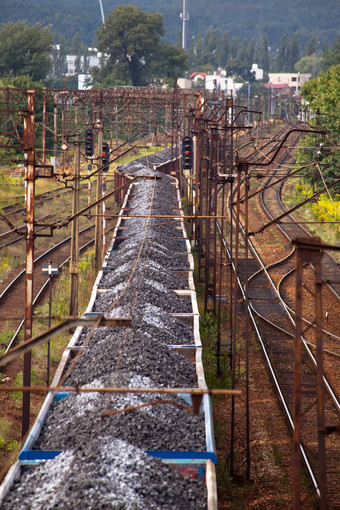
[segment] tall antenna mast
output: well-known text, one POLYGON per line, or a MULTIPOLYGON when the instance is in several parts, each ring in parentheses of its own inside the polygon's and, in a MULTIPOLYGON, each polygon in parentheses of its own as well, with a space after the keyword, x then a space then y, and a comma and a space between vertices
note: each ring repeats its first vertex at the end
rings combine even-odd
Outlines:
POLYGON ((102 20, 104 26, 105 24, 105 18, 103 9, 102 0, 99 0, 99 1, 101 12, 102 20))
POLYGON ((182 48, 185 50, 187 50, 187 45, 186 28, 186 24, 189 19, 189 14, 187 11, 187 0, 183 0, 183 11, 180 15, 182 22, 183 27, 182 30, 182 48))

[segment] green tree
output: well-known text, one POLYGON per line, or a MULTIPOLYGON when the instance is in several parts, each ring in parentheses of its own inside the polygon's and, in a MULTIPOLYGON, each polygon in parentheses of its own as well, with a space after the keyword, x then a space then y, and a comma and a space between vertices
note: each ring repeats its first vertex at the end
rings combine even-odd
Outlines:
MULTIPOLYGON (((301 89, 301 93, 305 100, 308 101, 310 109, 315 113, 314 123, 325 127, 329 131, 324 142, 324 147, 321 155, 323 172, 327 183, 329 184, 339 177, 340 155, 337 146, 340 135, 340 65, 331 67, 326 73, 320 73, 317 78, 306 83, 301 89), (321 111, 322 115, 318 115, 321 111)), ((318 146, 313 149, 300 149, 298 155, 298 160, 304 162, 317 159, 317 152, 318 146)), ((315 143, 315 138, 308 137, 303 143, 304 146, 313 146, 315 143)), ((339 192, 339 189, 335 191, 339 192)))
POLYGON ((332 47, 330 50, 325 50, 323 54, 322 61, 322 68, 326 70, 332 66, 335 66, 340 64, 340 36, 339 36, 336 42, 332 47))
POLYGON ((226 30, 218 40, 217 43, 216 56, 217 64, 222 67, 225 68, 230 55, 230 49, 229 32, 227 31, 226 30))
POLYGON ((82 53, 83 47, 81 39, 79 33, 77 32, 74 36, 72 40, 70 51, 71 54, 74 55, 79 55, 82 53))
POLYGON ((270 71, 270 64, 269 45, 269 41, 267 35, 263 35, 260 42, 260 53, 261 57, 259 65, 260 68, 263 68, 264 72, 267 73, 270 71))
POLYGON ((47 77, 52 65, 50 56, 53 40, 49 27, 43 27, 39 24, 30 26, 21 21, 14 23, 7 23, 3 25, 0 30, 0 74, 12 73, 14 75, 30 75, 36 82, 47 77))
POLYGON ((105 25, 97 29, 98 49, 108 55, 108 59, 102 70, 96 75, 102 80, 107 80, 109 74, 116 73, 135 86, 146 85, 150 79, 150 71, 157 55, 161 39, 164 34, 163 20, 161 15, 157 13, 147 13, 132 5, 128 6, 117 6, 112 13, 107 16, 105 25))
POLYGON ((284 34, 281 38, 279 47, 278 51, 277 62, 277 70, 285 72, 289 69, 287 69, 287 65, 288 59, 287 61, 288 45, 287 36, 284 34))
POLYGON ((218 65, 217 64, 216 52, 218 37, 216 30, 208 30, 206 33, 205 38, 204 59, 204 63, 210 63, 214 66, 218 65))
POLYGON ((204 64, 204 41, 203 34, 204 33, 200 32, 197 37, 196 43, 195 46, 195 56, 194 65, 199 66, 204 64))
POLYGON ((159 49, 159 58, 156 59, 153 68, 153 75, 164 78, 172 78, 181 76, 188 67, 188 55, 183 49, 173 45, 164 44, 160 44, 159 49))
POLYGON ((244 39, 241 44, 239 49, 237 55, 238 60, 245 64, 247 63, 248 64, 249 43, 248 42, 246 39, 244 39))
POLYGON ((320 42, 318 37, 314 36, 312 37, 306 41, 304 48, 304 53, 303 51, 304 56, 310 56, 317 53, 319 49, 319 46, 320 42))
POLYGON ((236 59, 237 57, 239 46, 239 39, 238 37, 234 37, 231 43, 230 51, 230 55, 231 59, 236 59))
POLYGON ((53 70, 53 78, 61 78, 67 71, 67 64, 66 59, 67 51, 65 41, 62 35, 58 44, 54 44, 51 51, 53 70))
POLYGON ((312 74, 313 79, 319 72, 320 70, 320 59, 316 53, 310 55, 302 57, 299 61, 296 62, 294 66, 294 70, 297 72, 304 73, 308 73, 312 74))
POLYGON ((294 67, 295 63, 299 60, 300 56, 300 46, 298 37, 296 33, 295 33, 293 37, 289 39, 287 46, 287 71, 290 72, 294 71, 294 67))

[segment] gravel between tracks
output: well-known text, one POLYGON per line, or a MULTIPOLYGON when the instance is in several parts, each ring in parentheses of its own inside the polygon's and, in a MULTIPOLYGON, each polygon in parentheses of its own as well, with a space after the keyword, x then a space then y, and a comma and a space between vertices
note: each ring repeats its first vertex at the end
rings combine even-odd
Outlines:
MULTIPOLYGON (((60 456, 25 473, 9 494, 3 509, 26 508, 38 509, 63 508, 67 509, 85 507, 91 509, 206 509, 206 490, 204 485, 183 476, 158 460, 146 454, 144 450, 206 450, 204 414, 193 415, 182 407, 187 405, 180 396, 131 394, 89 394, 71 394, 59 402, 54 402, 35 446, 38 449, 64 451, 60 456), (154 400, 170 401, 163 405, 152 405, 102 418, 103 412, 147 403, 154 400)), ((110 255, 109 266, 115 268, 104 274, 100 286, 108 291, 98 296, 93 309, 114 316, 132 316, 131 328, 99 328, 94 331, 87 350, 81 355, 65 383, 69 385, 143 387, 197 387, 196 366, 167 345, 194 343, 191 328, 169 314, 192 312, 191 302, 177 295, 173 290, 187 288, 187 284, 171 270, 188 266, 181 247, 172 238, 181 236, 177 223, 156 219, 147 220, 134 218, 124 222, 127 227, 123 235, 129 238, 119 244, 119 250, 110 255), (141 244, 143 248, 136 263, 141 244)), ((169 177, 159 174, 162 178, 156 181, 146 180, 134 186, 134 196, 129 204, 135 214, 148 214, 152 197, 154 196, 153 214, 172 214, 177 204, 174 200, 174 188, 169 177)), ((168 159, 168 150, 149 158, 147 168, 144 157, 136 163, 124 166, 123 170, 132 174, 158 173, 149 170, 149 166, 168 159)), ((85 341, 88 331, 84 331, 79 342, 85 341)))

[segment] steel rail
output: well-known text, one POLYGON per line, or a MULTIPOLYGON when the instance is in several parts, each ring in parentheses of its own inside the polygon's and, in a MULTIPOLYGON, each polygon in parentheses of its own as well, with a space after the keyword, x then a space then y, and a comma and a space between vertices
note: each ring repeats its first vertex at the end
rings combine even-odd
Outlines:
MULTIPOLYGON (((71 237, 72 236, 69 236, 61 241, 57 244, 49 249, 39 256, 34 260, 34 264, 38 263, 40 260, 57 249, 62 245, 70 241, 71 237)), ((4 297, 11 289, 12 287, 19 279, 21 277, 25 274, 25 269, 23 269, 9 284, 3 291, 0 295, 0 302, 4 297)), ((94 228, 94 225, 91 225, 80 231, 79 233, 82 234, 91 229, 94 228)))
MULTIPOLYGON (((295 328, 295 322, 286 304, 282 299, 277 290, 275 285, 270 276, 257 251, 251 241, 248 238, 250 249, 254 257, 255 257, 262 268, 275 293, 286 313, 293 327, 295 328)), ((331 386, 328 382, 324 375, 323 377, 323 381, 325 385, 325 388, 335 407, 338 413, 340 413, 340 402, 334 392, 331 386)), ((308 345, 306 340, 302 335, 301 340, 307 354, 314 367, 317 367, 317 363, 315 358, 308 345)), ((244 236, 244 229, 241 223, 241 230, 244 236)))
MULTIPOLYGON (((268 187, 265 187, 260 194, 260 198, 261 204, 264 210, 270 219, 274 222, 274 217, 270 212, 264 201, 264 193, 268 187)), ((280 206, 283 210, 286 210, 282 200, 282 189, 285 181, 282 181, 279 186, 277 190, 277 199, 280 206)), ((291 214, 287 214, 288 217, 291 218, 292 223, 301 229, 308 237, 312 237, 312 234, 299 223, 291 214)), ((322 276, 324 283, 328 289, 339 302, 340 300, 340 296, 328 281, 322 276)), ((275 224, 279 229, 290 242, 293 240, 282 226, 282 223, 279 222, 275 224)), ((338 267, 339 261, 328 251, 326 251, 327 254, 338 267)), ((271 175, 264 184, 263 187, 272 179, 275 174, 271 175)), ((287 174, 287 178, 290 172, 288 169, 287 174)))
MULTIPOLYGON (((20 331, 24 323, 24 319, 22 319, 18 327, 4 353, 5 354, 9 351, 15 342, 20 331)), ((37 294, 33 301, 33 306, 35 306, 43 293, 46 289, 49 284, 49 280, 46 280, 37 294)), ((94 238, 93 238, 82 246, 79 249, 80 252, 84 250, 94 242, 94 238)), ((58 267, 62 267, 70 260, 70 256, 62 262, 58 267)), ((116 226, 114 226, 107 230, 107 232, 108 232, 112 231, 115 227, 116 226)), ((87 227, 90 228, 92 227, 87 227)), ((53 274, 52 277, 53 279, 53 274)))
MULTIPOLYGON (((296 268, 295 267, 290 270, 284 275, 283 275, 278 284, 277 287, 278 292, 282 299, 283 300, 281 292, 281 284, 282 286, 284 280, 290 276, 295 270, 296 272, 296 268)), ((340 337, 331 332, 324 329, 322 329, 322 332, 329 337, 340 341, 340 337)), ((302 317, 302 321, 315 328, 315 324, 314 324, 308 320, 306 318, 302 317)), ((295 315, 295 311, 290 307, 286 303, 286 306, 290 312, 294 315, 295 315)))
MULTIPOLYGON (((254 316, 251 306, 248 307, 249 314, 259 341, 271 376, 276 390, 278 394, 286 416, 290 425, 292 431, 294 431, 294 422, 282 391, 273 366, 270 360, 265 344, 264 340, 261 335, 261 333, 254 316)), ((300 443, 300 451, 309 475, 312 481, 315 491, 320 499, 320 493, 317 481, 312 468, 309 462, 304 446, 300 443)), ((218 220, 216 223, 227 255, 230 260, 234 273, 235 271, 235 265, 231 258, 231 254, 229 250, 225 239, 221 232, 218 220)), ((242 283, 239 277, 237 276, 238 285, 244 301, 245 303, 245 294, 242 283)))

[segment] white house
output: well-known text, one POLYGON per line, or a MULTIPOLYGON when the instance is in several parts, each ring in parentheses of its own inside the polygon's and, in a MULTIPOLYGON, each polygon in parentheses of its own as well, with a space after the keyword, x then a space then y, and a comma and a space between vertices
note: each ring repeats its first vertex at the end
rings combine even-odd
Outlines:
POLYGON ((263 78, 264 70, 258 67, 258 64, 254 64, 256 63, 252 64, 251 72, 253 73, 256 81, 258 80, 262 80, 263 78))
POLYGON ((305 73, 269 73, 268 75, 270 83, 274 85, 281 84, 285 84, 289 86, 293 92, 299 92, 303 84, 311 79, 311 74, 305 73))
MULTIPOLYGON (((67 71, 65 75, 70 76, 78 74, 76 69, 77 61, 77 55, 66 55, 67 71)), ((95 66, 99 66, 100 64, 102 54, 98 52, 95 54, 89 54, 87 57, 87 70, 95 66)), ((81 55, 79 63, 80 71, 84 71, 86 68, 83 55, 82 57, 81 55)))
POLYGON ((235 96, 238 90, 242 87, 243 83, 236 82, 235 78, 226 76, 226 71, 219 71, 214 73, 211 75, 206 75, 205 86, 206 90, 213 90, 215 89, 229 93, 231 90, 235 96))

